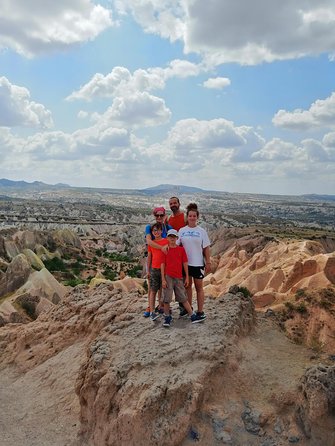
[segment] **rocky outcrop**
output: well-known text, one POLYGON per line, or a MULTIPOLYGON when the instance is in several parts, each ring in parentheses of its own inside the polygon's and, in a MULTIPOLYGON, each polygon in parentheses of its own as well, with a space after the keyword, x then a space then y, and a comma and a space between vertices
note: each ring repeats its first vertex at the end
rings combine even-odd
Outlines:
POLYGON ((334 253, 328 253, 320 242, 314 241, 280 241, 258 236, 252 238, 244 236, 242 240, 237 240, 225 252, 216 255, 214 272, 206 277, 204 282, 206 294, 215 297, 228 290, 231 285, 238 284, 247 288, 255 297, 255 302, 260 302, 262 307, 265 301, 261 296, 273 296, 272 302, 275 302, 278 296, 294 294, 298 288, 324 288, 335 283, 335 258, 334 253))
POLYGON ((9 265, 4 275, 1 280, 0 285, 0 297, 8 293, 10 293, 16 290, 25 283, 29 276, 32 270, 30 265, 25 255, 23 254, 18 254, 9 265))
MULTIPOLYGON (((302 374, 310 354, 288 340, 268 318, 259 319, 257 327, 253 303, 235 288, 216 299, 207 299, 205 303, 207 318, 204 323, 192 325, 188 319, 178 319, 175 303, 173 307, 174 320, 171 329, 164 329, 160 320, 154 323, 141 316, 148 299, 138 291, 125 292, 109 285, 102 284, 92 288, 77 285, 60 303, 39 315, 38 319, 28 324, 8 325, 0 329, 0 370, 14 365, 24 373, 24 389, 36 384, 28 380, 40 378, 42 388, 47 387, 50 395, 48 403, 58 415, 65 400, 69 408, 67 414, 71 426, 65 426, 67 433, 77 425, 80 446, 187 445, 196 440, 200 446, 227 444, 258 446, 264 444, 283 446, 296 442, 303 446, 313 446, 317 444, 331 444, 333 432, 329 423, 334 422, 333 409, 333 367, 322 366, 317 374, 307 373, 299 389, 294 383, 302 374), (69 388, 68 383, 74 383, 78 400, 74 405, 74 389, 69 388), (65 389, 60 393, 61 381, 65 389), (322 384, 314 386, 315 379, 322 384), (80 419, 76 420, 78 407, 80 419), (52 374, 61 367, 60 373, 52 374)), ((73 444, 63 440, 58 429, 57 438, 49 444, 73 444)), ((22 303, 32 302, 29 294, 22 295, 22 303)), ((22 422, 32 421, 33 417, 26 416, 22 422)))
POLYGON ((81 242, 79 236, 72 231, 68 229, 66 229, 56 230, 53 237, 57 245, 64 246, 71 246, 80 249, 81 247, 81 242))
POLYGON ((320 364, 307 369, 301 380, 301 392, 297 412, 298 418, 302 426, 305 433, 308 438, 318 439, 320 445, 330 445, 335 444, 334 419, 335 407, 335 366, 320 364))
POLYGON ((17 290, 17 295, 24 294, 28 294, 32 296, 36 297, 40 299, 42 298, 46 299, 50 301, 54 304, 58 304, 63 298, 67 292, 67 289, 64 285, 60 284, 46 268, 44 268, 40 271, 36 271, 31 274, 29 278, 21 288, 17 290))
POLYGON ((162 326, 150 326, 150 321, 138 319, 138 314, 132 312, 127 301, 128 311, 124 312, 124 306, 121 301, 112 324, 102 337, 97 338, 89 348, 87 362, 82 366, 77 385, 77 391, 81 404, 82 439, 92 445, 125 445, 134 444, 147 446, 157 444, 168 445, 179 444, 187 435, 193 418, 201 408, 206 394, 211 391, 211 377, 223 371, 227 351, 230 343, 236 336, 248 333, 253 325, 254 316, 251 301, 240 294, 236 296, 231 294, 210 305, 211 311, 215 311, 215 306, 222 308, 223 312, 217 308, 222 318, 214 317, 205 325, 191 326, 190 321, 176 320, 174 329, 167 333, 162 332, 162 326))
POLYGON ((44 268, 44 265, 41 259, 30 249, 24 249, 22 252, 26 257, 28 261, 32 268, 39 271, 40 270, 44 268))

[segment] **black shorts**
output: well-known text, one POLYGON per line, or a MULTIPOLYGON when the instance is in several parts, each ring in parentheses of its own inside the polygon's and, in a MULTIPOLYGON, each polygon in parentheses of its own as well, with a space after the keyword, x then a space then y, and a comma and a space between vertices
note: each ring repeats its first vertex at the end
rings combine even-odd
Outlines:
POLYGON ((205 276, 204 266, 190 266, 189 264, 188 268, 189 276, 194 278, 197 279, 203 279, 205 276))

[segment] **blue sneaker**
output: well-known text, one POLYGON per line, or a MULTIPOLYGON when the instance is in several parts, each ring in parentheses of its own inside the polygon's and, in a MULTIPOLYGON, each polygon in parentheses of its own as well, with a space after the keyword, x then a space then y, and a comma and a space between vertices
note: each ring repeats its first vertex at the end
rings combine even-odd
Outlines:
POLYGON ((172 319, 173 318, 169 315, 170 316, 165 316, 165 319, 163 325, 165 327, 170 327, 172 319))
POLYGON ((150 309, 148 309, 143 313, 143 317, 147 318, 150 317, 150 309))
POLYGON ((179 310, 179 317, 182 318, 186 317, 188 314, 188 313, 184 307, 180 307, 179 310))
POLYGON ((199 323, 204 321, 206 317, 205 313, 203 312, 198 312, 193 314, 192 314, 190 319, 191 319, 192 324, 195 323, 199 323))
POLYGON ((155 312, 158 312, 160 314, 164 314, 164 307, 157 306, 155 309, 155 312))
POLYGON ((159 316, 159 314, 155 312, 151 312, 150 315, 150 319, 151 321, 155 321, 159 316))

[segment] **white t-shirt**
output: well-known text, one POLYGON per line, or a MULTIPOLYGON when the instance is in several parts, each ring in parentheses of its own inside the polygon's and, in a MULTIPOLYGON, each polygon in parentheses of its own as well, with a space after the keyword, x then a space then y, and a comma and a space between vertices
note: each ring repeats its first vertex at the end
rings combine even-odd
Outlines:
POLYGON ((179 230, 178 235, 179 235, 178 244, 181 244, 184 248, 186 252, 188 259, 188 265, 193 266, 204 266, 203 249, 210 245, 210 241, 207 232, 202 228, 198 226, 192 228, 187 225, 179 230))

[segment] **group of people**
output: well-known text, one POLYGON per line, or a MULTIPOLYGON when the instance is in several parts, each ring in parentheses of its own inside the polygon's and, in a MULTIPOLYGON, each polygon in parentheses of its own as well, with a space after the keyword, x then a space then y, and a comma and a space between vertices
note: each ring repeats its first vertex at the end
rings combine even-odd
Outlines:
POLYGON ((149 283, 148 292, 149 305, 144 313, 144 317, 148 317, 153 321, 157 320, 160 314, 164 314, 164 327, 170 327, 172 319, 170 305, 174 294, 177 302, 179 302, 180 318, 189 315, 192 323, 203 322, 206 317, 204 310, 204 299, 203 280, 206 274, 211 271, 210 254, 210 242, 207 232, 198 225, 199 211, 196 203, 190 203, 187 207, 186 213, 181 211, 179 197, 170 197, 169 206, 172 213, 168 218, 164 207, 155 207, 153 213, 156 221, 152 225, 148 224, 145 229, 146 243, 148 247, 147 266, 147 275, 149 283), (197 301, 197 312, 193 311, 192 302, 192 287, 193 283, 196 291, 197 301), (155 308, 156 295, 158 295, 158 306, 155 308))

